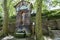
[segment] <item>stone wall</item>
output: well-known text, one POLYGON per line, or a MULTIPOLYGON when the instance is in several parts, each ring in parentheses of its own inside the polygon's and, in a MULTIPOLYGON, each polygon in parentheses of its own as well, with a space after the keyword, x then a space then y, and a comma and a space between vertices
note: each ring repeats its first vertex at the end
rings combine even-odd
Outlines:
POLYGON ((52 20, 43 19, 42 22, 42 26, 44 27, 48 27, 48 26, 52 28, 50 29, 60 29, 60 19, 58 19, 54 20, 56 19, 52 20))

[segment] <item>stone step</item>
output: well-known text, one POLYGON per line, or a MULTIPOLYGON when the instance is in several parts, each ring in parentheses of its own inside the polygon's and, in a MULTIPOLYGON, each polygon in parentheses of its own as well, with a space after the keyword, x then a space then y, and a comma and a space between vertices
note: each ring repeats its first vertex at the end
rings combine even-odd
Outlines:
POLYGON ((31 37, 27 38, 14 38, 17 40, 33 40, 33 38, 29 38, 31 37))
POLYGON ((18 39, 16 37, 16 40, 26 40, 26 38, 22 38, 18 39))
POLYGON ((55 37, 60 37, 60 30, 52 30, 52 32, 53 32, 55 37))

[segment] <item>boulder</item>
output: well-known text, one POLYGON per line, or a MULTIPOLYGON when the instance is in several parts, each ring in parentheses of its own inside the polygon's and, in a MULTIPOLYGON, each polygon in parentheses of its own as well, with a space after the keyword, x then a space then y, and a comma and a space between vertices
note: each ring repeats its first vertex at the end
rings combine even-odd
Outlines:
POLYGON ((14 36, 8 35, 10 36, 7 36, 1 39, 4 40, 14 40, 14 36))

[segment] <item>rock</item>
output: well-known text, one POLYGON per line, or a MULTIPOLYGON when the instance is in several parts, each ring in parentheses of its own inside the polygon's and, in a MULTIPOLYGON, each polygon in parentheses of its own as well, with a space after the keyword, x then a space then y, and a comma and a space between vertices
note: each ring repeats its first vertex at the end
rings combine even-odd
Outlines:
POLYGON ((44 40, 54 40, 49 37, 45 37, 44 35, 44 40))
POLYGON ((9 35, 9 36, 4 37, 2 40, 14 40, 14 36, 9 35))

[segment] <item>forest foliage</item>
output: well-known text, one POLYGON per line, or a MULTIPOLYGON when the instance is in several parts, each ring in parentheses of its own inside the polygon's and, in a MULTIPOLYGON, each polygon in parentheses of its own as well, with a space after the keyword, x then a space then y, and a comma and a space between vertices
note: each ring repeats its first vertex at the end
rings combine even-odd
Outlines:
MULTIPOLYGON (((50 1, 49 0, 42 0, 40 1, 40 0, 36 0, 34 3, 32 3, 33 4, 33 10, 36 10, 35 13, 32 15, 31 19, 32 21, 35 21, 35 18, 36 18, 36 25, 37 26, 36 29, 37 30, 36 33, 37 33, 37 36, 39 40, 40 38, 43 38, 41 37, 42 36, 42 27, 41 27, 41 20, 42 18, 41 17, 44 17, 44 18, 51 18, 52 20, 53 18, 60 18, 60 10, 59 9, 49 10, 49 7, 53 6, 52 7, 60 6, 60 1, 59 0, 50 0, 50 1), (37 29, 41 28, 40 30, 37 29), (40 32, 38 35, 38 32, 40 32), (48 5, 48 3, 50 4, 48 5), (41 36, 40 33, 41 33, 41 36), (42 4, 40 5, 40 4, 42 4), (41 13, 43 13, 41 14, 41 13), (33 15, 35 15, 33 16, 33 15), (35 17, 35 16, 37 16, 35 17), (37 9, 37 10, 36 9, 37 9), (40 26, 40 27, 39 26, 40 26), (40 35, 40 36, 39 35, 40 35), (40 38, 39 37, 40 37, 40 38)), ((12 22, 12 23, 15 22, 15 18, 16 18, 16 11, 14 7, 20 0, 7 0, 7 3, 6 4, 4 4, 4 0, 0 0, 0 26, 2 26, 3 23, 2 22, 4 22, 5 25, 3 25, 4 26, 4 28, 7 28, 8 25, 8 20, 9 22, 12 22), (4 7, 5 7, 5 9, 7 9, 7 10, 4 10, 4 7), (5 23, 7 23, 6 25, 5 23), (6 15, 6 16, 3 16, 6 15), (6 13, 5 12, 6 11, 6 13), (6 14, 6 13, 8 13, 6 14), (4 18, 6 18, 4 19, 4 18), (6 5, 6 6, 5 6, 6 5), (5 14, 4 13, 5 13, 5 14), (8 19, 7 19, 8 18, 8 19)), ((30 0, 26 0, 26 1, 30 1, 31 2, 30 0)), ((6 31, 6 29, 3 30, 6 31)), ((8 29, 7 29, 8 30, 8 29)))

